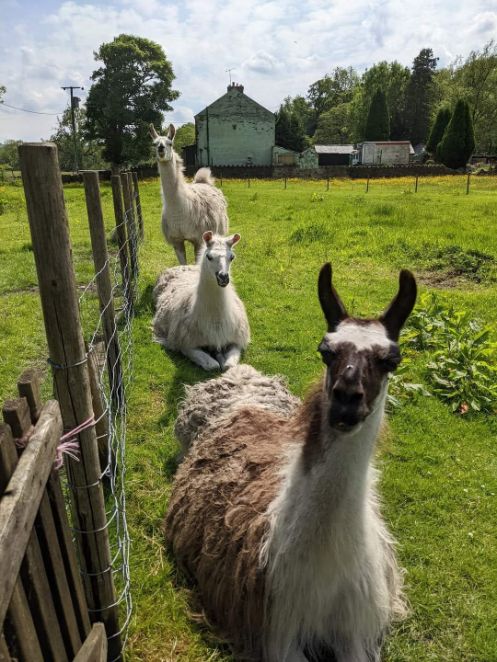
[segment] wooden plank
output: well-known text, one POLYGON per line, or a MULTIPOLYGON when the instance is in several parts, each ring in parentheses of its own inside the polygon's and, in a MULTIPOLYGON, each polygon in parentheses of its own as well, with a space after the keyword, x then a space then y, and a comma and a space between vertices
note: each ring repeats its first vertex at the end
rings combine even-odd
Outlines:
POLYGON ((75 545, 73 541, 62 491, 58 474, 53 471, 47 484, 47 491, 52 507, 52 512, 57 531, 67 579, 69 583, 70 590, 77 619, 81 642, 85 639, 91 628, 86 599, 76 556, 75 545))
POLYGON ((122 371, 120 359, 119 339, 117 331, 114 307, 113 292, 109 266, 105 227, 99 187, 98 171, 83 171, 83 178, 93 257, 104 339, 106 348, 107 367, 112 400, 119 410, 124 404, 124 397, 122 379, 122 371))
MULTIPOLYGON (((19 575, 16 579, 5 621, 5 625, 11 649, 15 654, 16 658, 23 662, 44 662, 38 637, 22 582, 19 575)), ((0 495, 4 493, 17 464, 18 458, 14 442, 10 428, 6 425, 0 424, 0 495)))
POLYGON ((81 646, 81 640, 78 623, 75 612, 58 538, 49 498, 45 489, 41 502, 35 526, 43 556, 60 628, 66 649, 70 658, 75 655, 81 646))
POLYGON ((108 649, 106 634, 104 625, 101 623, 95 623, 91 631, 80 650, 74 659, 74 662, 106 662, 107 658, 107 647, 108 649))
POLYGON ((59 407, 57 401, 50 401, 44 408, 30 441, 8 483, 0 505, 0 625, 4 618, 27 545, 38 509, 54 460, 56 448, 62 433, 62 424, 59 407))
POLYGON ((133 207, 131 180, 128 173, 122 173, 121 177, 124 205, 124 212, 126 224, 129 250, 130 254, 130 295, 134 302, 136 290, 136 280, 138 272, 137 252, 138 244, 138 237, 136 229, 133 207))
MULTIPOLYGON (((71 259, 71 247, 56 145, 50 143, 36 144, 24 143, 18 147, 30 227, 50 359, 53 369, 56 396, 59 401, 65 429, 70 430, 91 419, 93 415, 87 363, 80 320, 75 277, 71 259)), ((112 564, 103 491, 100 481, 100 468, 95 428, 90 426, 78 435, 81 452, 80 463, 67 458, 66 464, 71 490, 74 530, 80 553, 79 557, 82 568, 88 605, 96 620, 102 620, 111 639, 111 657, 118 659, 121 649, 118 609, 115 605, 116 597, 112 573, 105 570, 112 564)))
POLYGON ((2 410, 4 422, 9 425, 12 431, 14 438, 19 439, 24 437, 31 427, 31 416, 27 400, 24 396, 22 398, 7 400, 4 404, 2 410))
POLYGON ((29 407, 31 417, 31 421, 34 425, 39 417, 42 406, 40 391, 40 387, 42 375, 39 369, 29 369, 24 371, 18 381, 18 390, 20 397, 25 397, 29 407))

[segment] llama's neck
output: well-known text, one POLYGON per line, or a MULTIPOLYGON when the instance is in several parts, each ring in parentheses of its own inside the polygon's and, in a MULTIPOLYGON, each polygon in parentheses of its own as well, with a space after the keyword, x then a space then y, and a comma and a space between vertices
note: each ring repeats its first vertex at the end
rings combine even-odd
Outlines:
POLYGON ((171 205, 178 201, 185 184, 184 176, 181 170, 181 163, 179 163, 179 158, 173 151, 173 158, 169 161, 159 161, 158 163, 159 171, 164 198, 167 204, 171 205))
POLYGON ((387 387, 386 382, 376 400, 371 414, 355 431, 344 433, 331 429, 328 424, 327 413, 322 406, 322 392, 316 392, 304 405, 297 428, 303 431, 305 443, 294 448, 284 471, 282 490, 272 506, 271 516, 274 530, 280 540, 276 545, 304 547, 315 545, 320 538, 324 543, 329 538, 334 539, 334 531, 346 529, 355 537, 360 537, 363 530, 368 495, 374 476, 371 459, 383 416, 387 387))
POLYGON ((196 313, 203 315, 212 315, 219 317, 228 305, 233 293, 232 285, 230 284, 223 288, 218 285, 216 279, 209 270, 206 264, 202 253, 199 257, 200 267, 200 274, 196 294, 194 306, 196 313))

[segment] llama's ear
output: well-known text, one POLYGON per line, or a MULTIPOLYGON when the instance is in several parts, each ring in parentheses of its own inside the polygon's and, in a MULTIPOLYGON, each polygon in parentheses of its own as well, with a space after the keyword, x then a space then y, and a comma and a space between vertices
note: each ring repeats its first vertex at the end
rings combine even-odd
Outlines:
POLYGON ((159 138, 159 136, 153 124, 151 123, 149 126, 149 134, 153 140, 155 140, 159 138))
POLYGON ((320 303, 326 320, 328 324, 328 332, 333 332, 341 321, 349 316, 338 294, 332 284, 332 267, 330 263, 325 263, 320 271, 318 282, 318 294, 320 303))
POLYGON ((413 274, 407 270, 401 270, 399 277, 399 291, 383 314, 379 318, 386 330, 389 338, 393 341, 397 342, 399 337, 400 331, 411 312, 415 304, 417 293, 417 288, 416 281, 413 274))
POLYGON ((213 237, 213 233, 211 231, 207 231, 203 233, 203 239, 204 241, 208 246, 211 242, 213 237))
POLYGON ((173 124, 170 124, 168 128, 167 136, 170 140, 174 140, 175 135, 176 131, 175 128, 173 124))
POLYGON ((229 236, 226 240, 226 242, 229 247, 233 247, 235 244, 239 242, 241 238, 240 234, 236 233, 230 237, 229 236))

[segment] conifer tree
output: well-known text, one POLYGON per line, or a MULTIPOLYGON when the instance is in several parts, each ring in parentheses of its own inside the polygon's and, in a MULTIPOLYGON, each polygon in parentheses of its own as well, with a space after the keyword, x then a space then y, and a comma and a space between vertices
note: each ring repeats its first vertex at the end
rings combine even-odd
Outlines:
POLYGON ((437 148, 437 160, 441 161, 447 167, 455 169, 465 167, 475 147, 474 128, 468 103, 463 100, 459 100, 456 105, 451 119, 447 127, 443 137, 437 148))
POLYGON ((378 89, 373 96, 366 123, 365 134, 365 140, 369 140, 373 141, 380 140, 389 140, 390 136, 390 129, 389 114, 386 97, 384 90, 378 89))

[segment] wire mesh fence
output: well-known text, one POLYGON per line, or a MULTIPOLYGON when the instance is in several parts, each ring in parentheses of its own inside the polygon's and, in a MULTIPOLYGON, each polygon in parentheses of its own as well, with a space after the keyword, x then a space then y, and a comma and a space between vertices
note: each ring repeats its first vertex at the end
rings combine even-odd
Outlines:
MULTIPOLYGON (((141 240, 134 219, 135 211, 140 211, 138 190, 135 186, 131 200, 132 206, 124 209, 121 221, 117 223, 116 229, 123 231, 124 241, 108 252, 105 262, 83 289, 79 297, 80 316, 92 331, 87 335, 87 354, 94 380, 93 400, 101 469, 99 480, 104 486, 108 531, 111 549, 111 565, 99 571, 113 573, 117 596, 114 604, 101 606, 94 612, 101 612, 110 606, 119 607, 120 630, 109 638, 121 636, 122 650, 126 647, 127 633, 132 611, 132 597, 129 564, 130 540, 126 516, 126 457, 127 425, 129 390, 133 372, 133 347, 132 330, 134 307, 139 271, 138 251, 141 240), (110 275, 111 287, 107 301, 99 300, 97 283, 104 270, 110 275), (112 309, 112 321, 110 335, 105 328, 106 314, 112 309)), ((107 245, 112 246, 117 232, 107 232, 107 245)), ((68 497, 72 486, 67 484, 68 497)))

